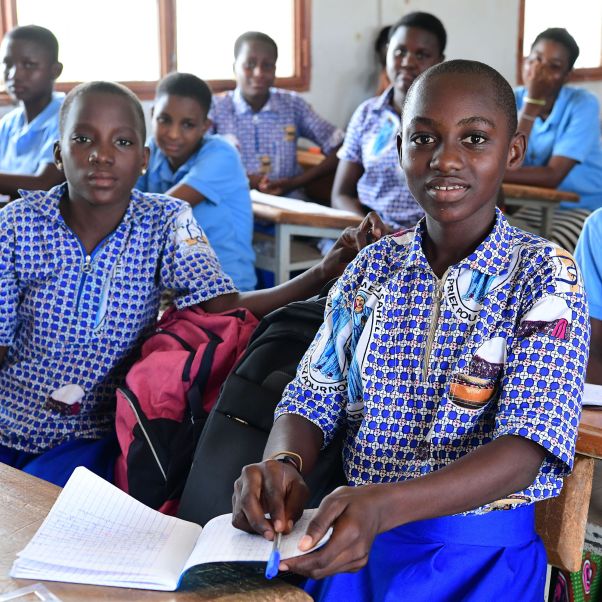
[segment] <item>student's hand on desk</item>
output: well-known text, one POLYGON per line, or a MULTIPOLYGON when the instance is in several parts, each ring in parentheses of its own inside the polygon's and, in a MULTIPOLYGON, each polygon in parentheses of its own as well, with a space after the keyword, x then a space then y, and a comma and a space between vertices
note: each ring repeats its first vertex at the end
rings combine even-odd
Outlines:
POLYGON ((298 557, 281 561, 279 570, 288 570, 315 579, 321 579, 327 576, 342 572, 356 572, 366 565, 373 541, 377 534, 392 528, 387 522, 387 517, 390 513, 389 487, 379 484, 354 487, 340 487, 325 498, 308 526, 306 534, 298 545, 301 550, 308 550, 315 546, 332 526, 333 531, 329 541, 317 551, 298 557))
POLYGON ((260 189, 264 182, 267 182, 268 177, 264 174, 259 173, 255 174, 247 174, 250 189, 260 189))
POLYGON ((258 188, 261 192, 277 196, 282 196, 298 187, 294 178, 285 178, 270 180, 267 178, 259 184, 258 188))
POLYGON ((249 532, 261 533, 266 539, 272 540, 275 532, 289 533, 292 529, 293 525, 302 515, 305 503, 309 496, 309 490, 302 476, 292 465, 274 460, 267 460, 262 462, 245 466, 234 486, 232 523, 234 527, 249 532), (270 513, 271 521, 265 518, 266 513, 270 513))

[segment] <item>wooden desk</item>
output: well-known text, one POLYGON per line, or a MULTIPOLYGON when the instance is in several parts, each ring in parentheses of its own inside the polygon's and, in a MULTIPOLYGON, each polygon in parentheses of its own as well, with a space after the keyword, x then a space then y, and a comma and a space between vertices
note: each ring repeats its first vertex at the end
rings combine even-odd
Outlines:
MULTIPOLYGON (((219 600, 231 602, 288 601, 311 601, 310 597, 301 590, 278 579, 268 581, 261 576, 242 568, 243 578, 236 584, 221 577, 203 575, 203 570, 186 577, 181 589, 176 592, 164 592, 52 582, 44 582, 47 588, 64 602, 113 602, 120 601, 143 602, 189 602, 207 600, 219 600)), ((0 463, 0 481, 2 485, 0 492, 0 595, 37 582, 33 580, 13 579, 7 576, 17 553, 24 548, 46 516, 60 491, 58 487, 0 463)))
MULTIPOLYGON (((529 207, 536 207, 541 209, 542 215, 541 227, 535 232, 545 238, 549 238, 551 234, 553 216, 555 211, 561 202, 578 202, 579 196, 574 193, 547 188, 514 184, 504 183, 503 188, 506 206, 529 207)), ((515 225, 524 229, 529 229, 527 225, 523 222, 514 218, 510 214, 509 221, 515 225)))
POLYGON ((602 409, 594 409, 584 408, 579 427, 578 437, 576 447, 577 453, 598 459, 602 459, 602 409))
MULTIPOLYGON (((362 221, 362 217, 345 214, 337 215, 333 209, 331 214, 317 213, 314 203, 304 203, 308 211, 293 211, 253 201, 253 212, 255 220, 274 226, 274 234, 267 234, 256 231, 254 235, 254 244, 256 255, 256 267, 273 272, 276 286, 290 279, 293 272, 307 269, 320 261, 321 253, 308 245, 299 243, 295 238, 300 236, 320 238, 337 238, 346 227, 358 225, 362 221)), ((257 191, 251 191, 251 198, 257 198, 257 191)), ((278 197, 284 202, 289 200, 278 197)))

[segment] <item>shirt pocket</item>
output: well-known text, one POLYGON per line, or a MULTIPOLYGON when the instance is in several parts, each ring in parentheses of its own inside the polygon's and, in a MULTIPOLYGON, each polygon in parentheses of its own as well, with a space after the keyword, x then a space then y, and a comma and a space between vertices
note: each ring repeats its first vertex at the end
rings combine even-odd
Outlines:
POLYGON ((496 395, 499 385, 499 378, 484 378, 458 372, 452 375, 449 386, 448 399, 451 405, 464 412, 479 412, 485 408, 496 395))

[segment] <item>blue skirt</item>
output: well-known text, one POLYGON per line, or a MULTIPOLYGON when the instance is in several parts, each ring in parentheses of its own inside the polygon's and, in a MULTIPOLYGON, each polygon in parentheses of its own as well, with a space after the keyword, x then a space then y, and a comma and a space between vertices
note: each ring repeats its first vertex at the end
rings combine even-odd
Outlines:
POLYGON ((482 515, 457 515, 416 522, 401 526, 376 537, 371 550, 368 563, 361 571, 354 573, 343 573, 321 580, 308 580, 304 588, 316 601, 377 602, 408 600, 414 602, 481 602, 489 600, 532 602, 543 602, 546 572, 546 554, 543 544, 534 529, 534 504, 513 510, 497 511, 482 515))

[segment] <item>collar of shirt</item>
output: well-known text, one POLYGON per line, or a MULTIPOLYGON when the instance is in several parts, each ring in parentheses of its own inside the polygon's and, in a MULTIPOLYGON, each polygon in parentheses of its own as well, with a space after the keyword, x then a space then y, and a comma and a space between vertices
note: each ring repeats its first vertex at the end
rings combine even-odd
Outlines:
MULTIPOLYGON (((496 207, 496 218, 493 229, 488 235, 469 256, 457 264, 457 267, 473 270, 490 275, 502 275, 508 272, 512 259, 511 249, 513 240, 512 229, 501 212, 496 207)), ((406 261, 407 266, 412 264, 422 269, 431 270, 422 248, 422 239, 426 223, 425 217, 419 221, 414 230, 414 237, 406 261)))
MULTIPOLYGON (((18 190, 22 199, 32 204, 36 211, 51 221, 64 221, 60 213, 59 204, 62 197, 68 188, 66 182, 52 188, 48 191, 38 191, 18 190)), ((144 205, 143 207, 144 195, 140 191, 133 189, 130 196, 130 202, 121 223, 131 221, 142 221, 145 216, 144 205)))
MULTIPOLYGON (((254 113, 251 107, 244 98, 238 86, 234 91, 232 96, 233 104, 236 113, 239 114, 254 113)), ((278 97, 275 88, 270 88, 269 93, 270 94, 268 100, 264 106, 260 109, 259 113, 272 112, 277 112, 278 108, 278 97)))
POLYGON ((64 100, 65 94, 63 93, 54 92, 51 100, 48 104, 31 122, 27 123, 25 111, 22 107, 19 119, 19 124, 23 131, 36 131, 43 130, 47 125, 49 121, 55 122, 57 112, 64 100))
POLYGON ((376 102, 372 106, 372 111, 380 112, 384 110, 388 110, 394 112, 391 106, 391 100, 393 96, 393 86, 389 86, 378 98, 377 96, 376 102))

